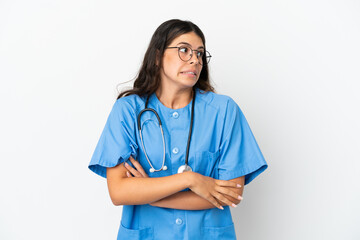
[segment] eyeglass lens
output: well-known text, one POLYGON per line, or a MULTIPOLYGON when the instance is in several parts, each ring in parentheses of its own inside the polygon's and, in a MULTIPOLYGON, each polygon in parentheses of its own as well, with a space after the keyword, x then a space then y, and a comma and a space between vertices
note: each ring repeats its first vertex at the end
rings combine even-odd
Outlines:
POLYGON ((209 53, 207 51, 206 54, 205 54, 204 50, 193 50, 190 48, 185 46, 183 47, 179 47, 178 49, 179 57, 184 61, 189 61, 191 58, 194 51, 198 59, 200 64, 202 65, 203 61, 203 59, 204 55, 205 55, 206 61, 206 63, 209 63, 211 57, 209 53))

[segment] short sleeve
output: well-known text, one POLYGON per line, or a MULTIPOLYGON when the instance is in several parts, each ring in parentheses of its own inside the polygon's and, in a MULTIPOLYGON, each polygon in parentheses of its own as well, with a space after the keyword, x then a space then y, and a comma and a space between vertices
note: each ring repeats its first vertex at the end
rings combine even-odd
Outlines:
POLYGON ((243 176, 245 176, 245 184, 249 183, 267 168, 267 164, 262 154, 256 141, 245 117, 237 104, 230 98, 227 104, 224 122, 224 137, 221 142, 220 151, 219 168, 218 166, 219 174, 219 179, 228 180, 243 176))
POLYGON ((135 138, 135 114, 132 106, 121 98, 115 102, 106 123, 91 159, 89 166, 88 166, 90 170, 103 177, 106 178, 106 167, 113 167, 127 160, 131 155, 136 158, 138 146, 134 140, 135 138))

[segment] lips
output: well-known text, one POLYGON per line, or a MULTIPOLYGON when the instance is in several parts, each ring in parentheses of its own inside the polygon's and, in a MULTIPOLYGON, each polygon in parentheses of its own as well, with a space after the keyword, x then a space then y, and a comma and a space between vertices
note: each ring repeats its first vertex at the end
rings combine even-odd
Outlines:
POLYGON ((185 71, 180 72, 183 74, 191 74, 197 76, 197 71, 195 70, 187 70, 185 71))

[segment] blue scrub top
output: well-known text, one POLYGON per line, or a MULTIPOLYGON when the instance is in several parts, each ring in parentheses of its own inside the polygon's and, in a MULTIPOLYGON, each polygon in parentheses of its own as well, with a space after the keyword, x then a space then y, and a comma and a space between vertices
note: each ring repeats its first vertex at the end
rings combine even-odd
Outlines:
MULTIPOLYGON (((206 92, 196 89, 193 129, 189 154, 189 164, 195 172, 217 179, 229 180, 245 175, 245 184, 249 183, 267 168, 267 164, 244 116, 237 104, 230 97, 210 92, 206 92)), ((167 170, 153 173, 149 172, 150 168, 142 149, 137 124, 137 114, 145 108, 146 97, 131 95, 118 99, 113 106, 88 168, 106 179, 106 168, 115 166, 127 160, 131 155, 140 162, 149 177, 161 177, 176 174, 179 167, 185 163, 187 140, 190 126, 191 102, 185 107, 180 109, 167 108, 159 101, 156 95, 152 94, 149 99, 148 107, 155 109, 159 115, 163 125, 166 148, 166 155, 165 164, 168 168, 167 170)), ((154 207, 147 204, 143 205, 123 205, 122 217, 117 239, 236 239, 235 231, 229 207, 227 206, 222 210, 215 208, 204 210, 182 210, 154 207)), ((163 157, 163 146, 162 137, 157 119, 154 113, 147 111, 141 115, 142 134, 146 152, 155 169, 161 168, 163 157)))

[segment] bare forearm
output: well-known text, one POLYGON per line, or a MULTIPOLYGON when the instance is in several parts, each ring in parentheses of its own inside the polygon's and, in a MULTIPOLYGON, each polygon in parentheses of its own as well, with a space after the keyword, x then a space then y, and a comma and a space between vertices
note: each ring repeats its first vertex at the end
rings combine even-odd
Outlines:
POLYGON ((243 177, 236 178, 228 181, 214 179, 195 172, 187 172, 166 177, 156 178, 148 178, 148 176, 139 163, 131 157, 129 158, 134 167, 132 167, 128 164, 122 165, 107 169, 107 175, 110 197, 115 205, 132 205, 149 204, 156 206, 170 208, 194 210, 207 209, 214 207, 221 209, 226 205, 235 207, 241 200, 243 177), (179 192, 186 188, 191 189, 191 192, 179 192))
POLYGON ((150 204, 153 206, 167 208, 179 209, 184 210, 202 210, 206 209, 215 208, 215 206, 205 199, 203 198, 191 191, 187 191, 183 192, 179 192, 165 198, 159 200, 150 204))
POLYGON ((189 179, 189 175, 185 173, 181 173, 165 177, 153 178, 120 178, 116 181, 112 181, 112 183, 108 184, 111 197, 112 200, 115 205, 138 205, 151 203, 161 199, 178 192, 189 187, 190 180, 189 179))
MULTIPOLYGON (((205 209, 214 208, 215 206, 210 202, 191 191, 184 192, 179 192, 165 198, 159 200, 150 204, 154 206, 166 208, 170 208, 186 210, 201 210, 205 209)), ((241 199, 236 199, 227 195, 223 197, 225 197, 233 203, 239 204, 241 199)), ((240 177, 230 180, 238 183, 242 185, 244 184, 244 177, 240 177)), ((243 193, 244 188, 228 188, 237 193, 241 196, 243 193)), ((226 204, 218 200, 221 206, 226 206, 226 204)))
MULTIPOLYGON (((184 192, 179 192, 165 198, 159 200, 150 204, 153 206, 167 208, 179 209, 184 210, 201 210, 213 208, 216 208, 213 204, 191 191, 188 191, 184 192)), ((237 205, 240 201, 232 198, 230 197, 226 197, 230 200, 237 203, 237 205)), ((228 205, 220 201, 218 202, 223 206, 228 205)))

